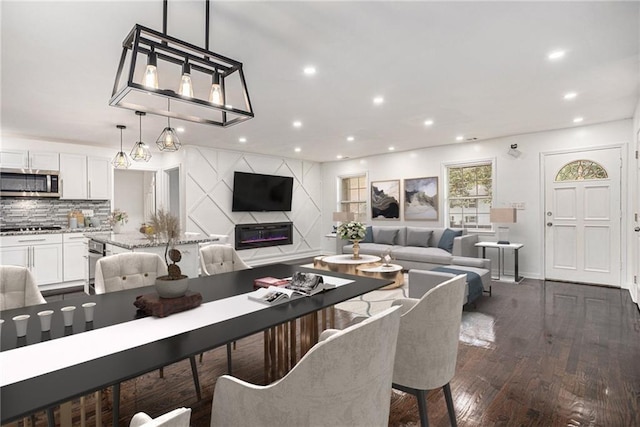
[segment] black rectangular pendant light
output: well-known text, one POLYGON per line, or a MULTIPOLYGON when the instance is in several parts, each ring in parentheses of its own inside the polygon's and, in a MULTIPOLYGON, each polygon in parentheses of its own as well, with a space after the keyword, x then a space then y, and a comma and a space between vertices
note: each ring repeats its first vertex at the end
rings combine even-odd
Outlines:
MULTIPOLYGON (((136 24, 121 44, 123 48, 109 105, 162 116, 223 127, 231 126, 253 118, 254 116, 241 62, 226 57, 208 50, 208 0, 206 22, 206 48, 202 48, 175 38, 166 34, 166 22, 167 4, 165 0, 164 5, 164 33, 136 24), (180 94, 177 90, 180 85, 190 84, 193 80, 193 96, 180 94), (210 96, 212 82, 219 85, 216 89, 219 95, 214 98, 210 96)), ((186 93, 183 85, 180 92, 186 93)))

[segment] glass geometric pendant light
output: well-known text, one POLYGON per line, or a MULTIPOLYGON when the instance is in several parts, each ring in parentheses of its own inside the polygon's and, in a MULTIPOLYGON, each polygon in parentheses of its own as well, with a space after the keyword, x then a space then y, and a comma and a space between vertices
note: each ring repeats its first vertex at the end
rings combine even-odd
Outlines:
POLYGON ((140 128, 139 139, 134 145, 130 153, 131 159, 135 161, 143 161, 147 162, 151 159, 151 154, 148 146, 142 140, 142 126, 141 124, 142 116, 146 115, 146 113, 140 111, 136 111, 135 114, 139 116, 140 120, 140 128))
MULTIPOLYGON (((165 151, 172 152, 177 151, 181 148, 181 144, 178 137, 175 129, 171 127, 170 120, 167 116, 167 125, 162 132, 156 141, 156 144, 161 151, 165 151)), ((168 100, 169 104, 168 107, 168 111, 170 111, 170 100, 168 100)))
POLYGON ((126 126, 122 125, 115 126, 120 130, 121 137, 120 146, 120 151, 116 155, 112 161, 112 165, 117 169, 126 169, 130 166, 130 162, 127 156, 123 151, 122 146, 122 140, 123 138, 122 133, 123 129, 126 129, 126 126))

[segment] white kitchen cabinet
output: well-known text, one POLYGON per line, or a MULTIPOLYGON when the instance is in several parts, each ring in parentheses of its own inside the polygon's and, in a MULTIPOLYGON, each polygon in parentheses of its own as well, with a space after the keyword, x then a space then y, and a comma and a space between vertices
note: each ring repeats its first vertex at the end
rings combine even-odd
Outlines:
POLYGON ((88 256, 87 239, 80 233, 65 233, 63 236, 63 282, 76 281, 88 281, 88 256))
POLYGON ((60 177, 61 199, 82 200, 87 200, 88 188, 87 184, 88 180, 87 175, 87 158, 83 155, 70 154, 60 153, 60 177))
POLYGON ((106 200, 111 198, 111 179, 112 167, 109 159, 96 157, 87 157, 88 192, 88 198, 94 200, 106 200))
POLYGON ((61 199, 78 200, 106 200, 111 198, 111 175, 112 173, 109 159, 105 158, 63 153, 60 158, 61 199))
POLYGON ((17 150, 2 150, 0 153, 0 167, 4 168, 21 169, 34 169, 55 171, 59 170, 59 157, 58 153, 17 150))
POLYGON ((27 267, 31 272, 38 286, 47 285, 55 283, 59 283, 63 281, 63 263, 62 234, 37 234, 27 235, 5 236, 0 237, 0 259, 3 265, 16 265, 27 267))

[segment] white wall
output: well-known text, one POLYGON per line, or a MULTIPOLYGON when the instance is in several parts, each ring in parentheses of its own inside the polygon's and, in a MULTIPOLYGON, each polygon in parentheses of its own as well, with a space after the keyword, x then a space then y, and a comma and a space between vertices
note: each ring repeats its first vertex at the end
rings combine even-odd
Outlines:
POLYGON ((235 241, 234 231, 236 224, 243 224, 277 222, 293 222, 293 245, 287 245, 238 251, 242 259, 253 265, 317 255, 321 249, 321 211, 322 189, 319 163, 286 158, 207 148, 190 145, 184 148, 183 166, 186 224, 186 231, 210 234, 225 234, 230 236, 229 242, 233 245, 235 241), (275 175, 294 177, 292 208, 292 212, 232 212, 233 171, 251 172, 275 175))
MULTIPOLYGON (((496 158, 496 191, 494 198, 494 206, 506 206, 513 202, 524 202, 526 209, 518 211, 518 222, 510 227, 509 240, 526 244, 520 251, 520 273, 526 277, 543 278, 543 248, 544 222, 540 173, 541 153, 600 146, 623 145, 623 154, 627 157, 628 144, 633 140, 632 120, 624 120, 602 124, 499 138, 473 143, 463 143, 328 163, 322 164, 323 196, 323 212, 322 229, 328 231, 332 228, 331 214, 336 207, 336 176, 368 171, 370 181, 439 176, 440 218, 437 222, 409 221, 406 225, 427 226, 444 226, 443 209, 443 163, 496 158), (511 144, 518 144, 518 148, 523 154, 517 159, 506 154, 511 144)), ((623 223, 622 259, 626 269, 627 251, 627 236, 628 225, 623 223)), ((323 250, 329 252, 335 250, 329 240, 324 243, 323 250)), ((626 197, 623 201, 623 215, 625 215, 631 199, 626 197)), ((496 235, 481 234, 481 240, 496 240, 496 235)), ((623 286, 628 286, 630 275, 625 270, 623 286)), ((390 224, 389 220, 383 221, 369 221, 379 225, 390 224)), ((627 196, 626 177, 624 173, 623 194, 627 196)), ((402 219, 392 223, 406 224, 402 219)), ((627 169, 625 158, 623 168, 627 169)))

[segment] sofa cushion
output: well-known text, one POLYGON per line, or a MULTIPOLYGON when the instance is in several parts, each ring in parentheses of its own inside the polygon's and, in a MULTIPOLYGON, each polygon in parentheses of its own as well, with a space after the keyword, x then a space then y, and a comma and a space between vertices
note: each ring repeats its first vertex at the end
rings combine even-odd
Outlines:
POLYGON ((407 227, 407 246, 429 247, 429 241, 434 230, 412 227, 407 227))
POLYGON ((398 234, 399 230, 397 229, 379 229, 377 235, 374 236, 374 243, 393 245, 396 243, 396 238, 398 234))
POLYGON ((383 226, 373 225, 372 229, 373 235, 373 242, 379 242, 378 234, 383 230, 392 230, 397 231, 397 233, 394 244, 402 246, 406 246, 406 226, 383 226))
POLYGON ((361 243, 373 243, 373 235, 372 226, 367 226, 365 230, 365 236, 361 241, 361 243))
POLYGON ((392 257, 398 260, 414 261, 438 264, 449 264, 453 261, 453 256, 444 250, 437 248, 430 248, 407 246, 403 247, 395 246, 392 252, 392 257))
POLYGON ((447 228, 443 233, 438 244, 438 248, 443 249, 450 253, 452 253, 453 248, 454 238, 462 235, 462 230, 454 230, 447 228))

